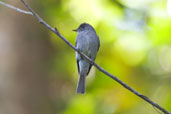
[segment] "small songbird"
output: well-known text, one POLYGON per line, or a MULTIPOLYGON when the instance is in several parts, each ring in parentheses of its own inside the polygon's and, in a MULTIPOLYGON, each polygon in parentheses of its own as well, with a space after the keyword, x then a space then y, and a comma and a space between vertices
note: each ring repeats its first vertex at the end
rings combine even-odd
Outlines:
MULTIPOLYGON (((100 46, 100 43, 98 35, 96 33, 95 29, 90 25, 86 23, 82 23, 78 28, 78 29, 72 31, 76 31, 77 32, 76 43, 75 45, 77 49, 86 55, 94 61, 95 59, 100 46)), ((89 73, 90 70, 92 66, 92 64, 81 56, 77 51, 76 54, 77 65, 78 69, 79 77, 77 88, 77 93, 79 93, 84 94, 85 92, 85 85, 86 77, 89 73)))

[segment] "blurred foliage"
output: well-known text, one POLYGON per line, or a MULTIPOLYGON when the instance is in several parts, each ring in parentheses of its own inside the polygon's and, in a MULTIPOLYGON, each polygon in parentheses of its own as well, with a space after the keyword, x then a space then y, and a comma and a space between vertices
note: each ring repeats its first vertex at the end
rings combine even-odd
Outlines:
MULTIPOLYGON (((117 0, 51 0, 41 2, 35 0, 35 7, 52 26, 57 27, 62 34, 72 43, 75 44, 76 33, 72 32, 72 30, 78 27, 80 23, 85 22, 89 23, 94 26, 100 38, 101 44, 100 50, 97 56, 96 62, 101 66, 111 73, 115 75, 126 83, 140 92, 148 96, 170 111, 171 111, 171 84, 169 83, 171 80, 171 15, 169 14, 171 5, 165 0, 117 0)), ((52 60, 53 66, 51 71, 58 81, 65 81, 69 83, 64 90, 65 97, 63 101, 64 107, 59 109, 56 113, 67 114, 141 114, 152 114, 157 113, 150 105, 128 91, 102 73, 93 68, 87 79, 86 95, 76 95, 75 90, 78 76, 76 67, 74 51, 52 33, 50 33, 52 43, 56 50, 56 57, 52 60), (72 89, 66 95, 67 88, 72 89)))
MULTIPOLYGON (((63 36, 67 38, 71 43, 75 44, 76 33, 72 32, 72 30, 78 27, 80 23, 87 22, 94 26, 100 38, 101 46, 96 59, 96 62, 105 69, 119 78, 138 91, 149 97, 164 107, 171 112, 171 36, 171 4, 170 0, 101 0, 47 0, 43 1, 37 0, 35 1, 30 1, 30 3, 34 8, 35 11, 49 23, 54 27, 57 27, 63 36)), ((75 91, 76 88, 78 75, 76 65, 75 56, 75 52, 52 33, 48 32, 51 38, 51 42, 55 49, 55 56, 51 63, 51 75, 49 76, 53 83, 58 83, 56 88, 55 97, 53 100, 54 107, 57 109, 55 114, 132 114, 157 114, 153 107, 122 87, 117 83, 100 72, 97 69, 93 68, 87 78, 86 87, 86 95, 77 95, 75 91)))

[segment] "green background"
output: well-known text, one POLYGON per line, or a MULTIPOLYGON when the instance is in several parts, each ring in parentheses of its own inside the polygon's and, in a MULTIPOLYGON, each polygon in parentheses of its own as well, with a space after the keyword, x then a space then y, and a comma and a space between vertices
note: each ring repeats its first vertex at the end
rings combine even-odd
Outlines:
MULTIPOLYGON (((95 61, 99 65, 106 70, 114 75, 139 92, 147 96, 151 99, 171 112, 171 33, 171 2, 164 0, 85 0, 46 0, 42 1, 38 0, 34 1, 28 1, 31 7, 48 23, 53 27, 57 27, 61 34, 75 46, 76 33, 72 31, 72 30, 77 28, 81 23, 86 22, 92 25, 95 29, 100 39, 101 45, 95 61)), ((19 26, 24 26, 25 31, 24 35, 30 37, 35 36, 31 34, 41 34, 38 39, 45 39, 45 41, 40 43, 48 42, 49 47, 46 54, 51 56, 42 60, 44 61, 49 60, 44 64, 40 63, 42 62, 34 63, 44 67, 39 71, 42 72, 47 71, 48 84, 44 86, 48 86, 49 97, 47 103, 53 113, 58 114, 158 114, 151 105, 124 88, 122 86, 93 67, 86 81, 86 94, 82 95, 76 94, 76 89, 78 77, 75 56, 75 52, 53 33, 48 30, 37 22, 37 20, 30 16, 18 13, 0 5, 0 13, 7 12, 2 15, 8 14, 21 19, 19 20, 24 22, 19 26), (23 24, 29 21, 31 24, 28 26, 23 24), (30 31, 31 28, 35 28, 34 33, 30 31)), ((16 3, 7 1, 9 3, 22 8, 27 9, 19 2, 16 3)), ((28 38, 24 45, 31 45, 35 42, 28 38)), ((13 18, 12 22, 17 23, 13 18)), ((43 49, 39 51, 44 51, 44 46, 42 46, 43 49)), ((31 59, 29 57, 24 59, 31 59)), ((34 47, 33 50, 38 48, 34 47)))

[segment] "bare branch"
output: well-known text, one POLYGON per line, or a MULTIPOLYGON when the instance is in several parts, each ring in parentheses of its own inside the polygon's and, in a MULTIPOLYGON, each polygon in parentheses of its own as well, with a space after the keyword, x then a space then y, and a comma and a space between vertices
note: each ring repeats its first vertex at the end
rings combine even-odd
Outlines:
POLYGON ((147 102, 161 111, 165 114, 171 114, 171 113, 159 105, 153 101, 151 100, 147 97, 138 92, 134 89, 129 86, 125 83, 115 76, 111 74, 105 70, 93 61, 87 56, 83 53, 81 52, 67 40, 66 39, 66 38, 61 35, 57 29, 58 28, 53 28, 42 19, 38 14, 34 12, 28 4, 23 0, 20 1, 25 5, 25 6, 37 19, 37 20, 51 31, 54 33, 68 45, 73 49, 78 52, 78 53, 82 55, 82 57, 83 57, 93 64, 97 69, 105 74, 109 77, 116 81, 120 84, 125 88, 127 89, 139 97, 147 102))
POLYGON ((21 0, 25 6, 26 6, 28 10, 32 12, 33 14, 42 24, 53 32, 60 38, 68 45, 80 54, 91 63, 100 71, 102 72, 111 78, 119 83, 124 87, 135 94, 136 95, 138 96, 152 105, 160 110, 166 114, 171 114, 171 113, 170 113, 165 109, 156 103, 151 100, 147 97, 138 92, 137 91, 126 84, 118 78, 115 76, 111 74, 105 70, 93 61, 87 56, 83 53, 81 52, 67 40, 61 35, 57 29, 57 28, 54 29, 49 25, 42 19, 37 15, 39 14, 36 14, 24 0, 21 0))
POLYGON ((26 14, 33 15, 31 12, 25 11, 16 7, 13 6, 5 3, 1 1, 0 0, 0 4, 12 9, 17 11, 18 12, 26 14))

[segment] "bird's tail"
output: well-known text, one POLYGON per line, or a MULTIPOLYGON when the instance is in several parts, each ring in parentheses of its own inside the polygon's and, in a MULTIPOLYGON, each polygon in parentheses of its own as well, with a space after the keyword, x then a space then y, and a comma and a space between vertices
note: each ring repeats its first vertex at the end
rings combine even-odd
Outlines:
POLYGON ((85 94, 85 87, 86 75, 81 73, 80 74, 79 79, 77 87, 77 93, 81 94, 85 94))

